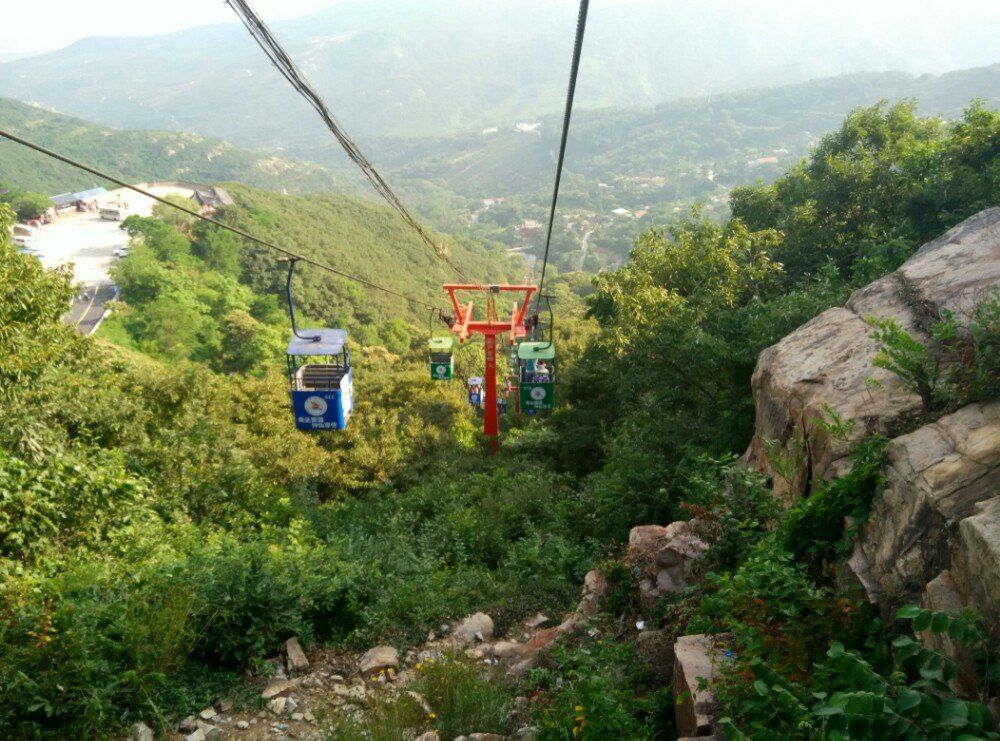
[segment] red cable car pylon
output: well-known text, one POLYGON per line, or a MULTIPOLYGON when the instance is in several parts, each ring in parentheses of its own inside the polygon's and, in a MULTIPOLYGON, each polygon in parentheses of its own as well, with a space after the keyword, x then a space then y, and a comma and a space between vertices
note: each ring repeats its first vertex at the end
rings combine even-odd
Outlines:
POLYGON ((446 284, 442 287, 450 296, 455 314, 450 328, 463 344, 474 332, 484 335, 485 357, 484 382, 485 386, 484 432, 490 452, 496 453, 499 449, 496 361, 496 339, 498 335, 509 333, 509 342, 513 346, 517 339, 526 337, 530 320, 527 314, 531 296, 538 288, 533 285, 490 285, 446 284), (470 301, 463 307, 456 296, 459 291, 473 291, 486 295, 486 317, 481 320, 474 319, 475 301, 470 301), (501 320, 496 305, 497 297, 503 293, 523 293, 523 299, 515 300, 510 318, 501 320))

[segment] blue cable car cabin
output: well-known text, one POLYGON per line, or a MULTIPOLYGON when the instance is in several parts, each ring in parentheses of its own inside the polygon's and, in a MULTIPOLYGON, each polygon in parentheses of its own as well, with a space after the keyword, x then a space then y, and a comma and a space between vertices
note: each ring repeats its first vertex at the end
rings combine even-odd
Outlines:
POLYGON ((353 409, 353 387, 349 353, 346 347, 348 334, 345 329, 317 329, 299 330, 289 343, 286 355, 291 399, 297 428, 305 431, 336 430, 345 429, 353 409))

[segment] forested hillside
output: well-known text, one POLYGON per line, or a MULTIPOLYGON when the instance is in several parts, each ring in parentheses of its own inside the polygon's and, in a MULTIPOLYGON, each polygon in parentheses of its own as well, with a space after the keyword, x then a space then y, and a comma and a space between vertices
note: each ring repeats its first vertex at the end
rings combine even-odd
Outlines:
MULTIPOLYGON (((256 187, 287 190, 295 193, 326 192, 343 187, 345 179, 318 165, 241 150, 218 139, 183 133, 160 131, 126 131, 99 125, 13 100, 0 98, 0 127, 43 146, 57 148, 61 153, 118 177, 136 182, 158 180, 186 180, 196 182, 238 181, 256 187)), ((99 184, 95 177, 35 153, 5 139, 0 141, 0 182, 49 195, 86 189, 99 184)))
MULTIPOLYGON (((862 598, 838 591, 830 565, 845 543, 845 517, 863 518, 878 482, 882 442, 866 438, 847 476, 790 505, 761 477, 733 465, 753 434, 750 375, 759 352, 854 289, 895 269, 927 239, 1000 200, 1000 113, 975 105, 950 124, 917 116, 905 105, 854 112, 802 162, 773 182, 733 190, 730 217, 716 221, 695 212, 671 227, 643 231, 622 267, 588 282, 574 275, 555 280, 560 407, 550 418, 510 424, 501 455, 484 460, 461 386, 428 381, 421 337, 395 335, 394 321, 411 322, 403 307, 358 294, 318 273, 304 276, 303 309, 317 319, 347 321, 366 345, 355 352, 357 408, 349 431, 308 436, 292 430, 284 378, 264 362, 231 366, 208 339, 240 311, 275 332, 276 272, 261 254, 180 220, 129 222, 142 242, 121 265, 120 339, 143 352, 76 336, 58 322, 72 291, 65 273, 47 271, 0 240, 0 390, 5 411, 0 436, 0 686, 0 724, 14 737, 108 737, 139 718, 171 734, 180 718, 222 698, 261 707, 244 682, 292 634, 342 650, 382 642, 408 648, 446 621, 479 609, 492 613, 501 634, 526 615, 572 607, 584 573, 598 563, 610 584, 606 598, 584 626, 518 679, 467 668, 461 655, 430 670, 443 697, 450 686, 496 705, 489 731, 513 734, 515 696, 531 697, 523 709, 541 739, 675 737, 670 679, 655 676, 635 656, 639 583, 620 547, 636 524, 695 517, 712 532, 703 581, 658 602, 643 618, 676 633, 729 633, 730 670, 714 685, 733 737, 888 737, 995 738, 996 723, 985 704, 997 672, 995 648, 975 617, 941 619, 912 610, 913 629, 946 632, 986 655, 975 698, 948 686, 955 667, 926 654, 912 639, 910 622, 882 621, 862 598), (160 341, 162 327, 177 315, 205 319, 195 331, 160 341)), ((428 295, 444 270, 368 206, 337 198, 313 202, 234 187, 239 208, 224 216, 267 236, 288 236, 302 250, 428 295), (351 224, 363 222, 380 231, 358 236, 351 224), (388 276, 388 260, 405 261, 405 269, 388 276)), ((439 727, 448 738, 484 729, 484 702, 451 700, 454 716, 401 709, 406 692, 318 718, 322 731, 339 738, 394 738, 439 727)), ((985 294, 974 322, 940 341, 958 343, 937 368, 948 405, 996 397, 1000 351, 1000 299, 985 294)), ((886 326, 881 337, 903 383, 934 365, 915 339, 886 326)), ((504 270, 494 256, 453 244, 479 272, 504 270)), ((474 347, 459 359, 461 372, 477 368, 474 347)))
MULTIPOLYGON (((919 113, 954 120, 973 97, 995 106, 1000 99, 1000 64, 934 76, 915 77, 901 73, 868 73, 817 80, 809 83, 683 100, 643 109, 578 111, 563 180, 561 219, 556 224, 553 260, 560 270, 595 270, 621 262, 636 234, 652 225, 672 222, 698 202, 706 214, 725 215, 728 190, 738 185, 772 180, 800 159, 853 108, 879 101, 919 100, 919 113), (580 242, 589 231, 589 253, 584 261, 580 242)), ((535 133, 515 132, 510 125, 490 134, 464 132, 432 137, 362 137, 368 151, 409 203, 440 230, 482 241, 538 249, 538 235, 517 231, 525 220, 545 221, 558 117, 546 115, 535 133), (504 199, 487 207, 483 199, 504 199)), ((219 140, 183 133, 115 130, 10 100, 0 100, 0 126, 110 172, 133 180, 184 179, 200 182, 236 181, 256 187, 300 193, 346 192, 366 197, 369 188, 329 135, 322 134, 286 150, 295 160, 243 151, 219 140)), ((2 140, 0 144, 0 183, 50 194, 96 185, 94 178, 2 140)))
MULTIPOLYGON (((665 103, 650 109, 579 111, 568 147, 561 200, 563 218, 557 231, 556 255, 561 266, 574 268, 582 234, 595 228, 591 246, 603 254, 586 267, 621 259, 634 236, 650 225, 668 223, 700 201, 708 213, 725 214, 727 191, 738 185, 772 180, 799 160, 855 107, 913 99, 919 102, 919 113, 951 120, 959 117, 972 98, 981 98, 987 106, 1000 104, 1000 65, 931 76, 915 77, 899 73, 850 75, 785 86, 665 103), (617 216, 612 210, 623 209, 629 213, 617 216)), ((488 136, 478 132, 438 139, 389 139, 374 141, 373 148, 393 173, 393 178, 440 220, 447 200, 439 194, 450 190, 467 201, 448 205, 477 213, 476 233, 513 241, 515 228, 524 218, 545 219, 555 140, 561 120, 552 116, 541 119, 540 133, 528 134, 504 129, 488 136), (504 204, 483 209, 482 198, 506 198, 504 204)), ((333 165, 340 155, 328 148, 305 147, 292 150, 304 158, 333 165)))
MULTIPOLYGON (((287 266, 277 262, 275 252, 157 206, 166 220, 130 218, 124 224, 137 243, 130 255, 115 268, 114 277, 131 312, 111 319, 104 331, 155 356, 170 360, 188 358, 202 361, 217 369, 246 371, 275 360, 287 318, 284 291, 287 266)), ((413 338, 426 332, 429 311, 425 305, 444 307, 441 284, 457 278, 449 265, 440 259, 389 209, 344 196, 286 197, 236 184, 229 189, 237 204, 223 211, 220 218, 253 234, 395 292, 390 294, 308 265, 300 266, 295 281, 296 300, 301 322, 346 328, 361 344, 384 346, 397 353, 408 351, 413 338), (407 302, 400 294, 423 304, 407 302)), ((523 278, 524 266, 520 257, 509 258, 501 248, 433 234, 469 276, 500 281, 523 278)))

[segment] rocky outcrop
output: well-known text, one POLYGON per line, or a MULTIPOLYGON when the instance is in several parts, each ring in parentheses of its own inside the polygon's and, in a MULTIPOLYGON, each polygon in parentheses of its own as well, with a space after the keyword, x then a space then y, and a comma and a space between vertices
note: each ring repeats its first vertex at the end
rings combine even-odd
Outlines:
POLYGON ((775 491, 789 499, 808 495, 816 479, 833 478, 849 470, 851 445, 867 433, 878 432, 893 438, 888 446, 884 488, 875 499, 854 551, 844 566, 887 616, 903 602, 920 600, 930 580, 947 569, 959 595, 997 624, 1000 610, 1000 401, 971 405, 921 427, 922 400, 900 387, 895 376, 872 365, 880 346, 871 339, 866 317, 891 317, 914 336, 924 337, 945 308, 962 321, 1000 282, 1000 208, 993 208, 974 216, 925 246, 893 273, 855 292, 845 306, 824 312, 761 354, 752 380, 756 411, 756 430, 743 461, 771 477, 775 491), (835 432, 818 421, 831 418, 830 411, 852 426, 835 432))
MULTIPOLYGON (((919 639, 924 645, 949 657, 954 661, 957 668, 957 674, 952 683, 956 691, 974 694, 977 688, 977 684, 975 658, 969 650, 955 641, 946 633, 936 634, 931 629, 918 633, 919 639)), ((950 572, 946 570, 942 572, 928 583, 925 589, 921 605, 933 611, 956 615, 962 612, 966 604, 966 599, 961 593, 950 572)))
POLYGON ((973 404, 894 440, 888 445, 884 490, 876 497, 860 538, 861 547, 881 592, 893 595, 895 600, 914 599, 922 593, 927 582, 949 565, 954 554, 958 563, 969 565, 960 569, 960 579, 984 612, 990 612, 990 601, 1000 597, 997 582, 1000 577, 997 558, 1000 553, 995 517, 991 528, 989 514, 979 513, 977 521, 964 525, 977 503, 1000 496, 1000 401, 987 404, 973 404), (978 577, 991 574, 993 584, 986 584, 978 577))
POLYGON ((972 514, 959 523, 953 549, 952 570, 956 583, 972 604, 976 606, 993 625, 1000 626, 1000 485, 993 487, 997 495, 974 506, 972 514))
POLYGON ((760 354, 752 381, 756 411, 756 432, 744 461, 773 478, 775 490, 792 498, 807 494, 811 479, 834 477, 843 471, 851 442, 875 430, 891 436, 905 420, 921 410, 920 398, 900 388, 888 372, 874 367, 872 362, 879 349, 864 319, 869 316, 894 318, 909 332, 922 335, 941 309, 950 309, 960 318, 969 313, 989 288, 1000 285, 1000 207, 979 213, 923 247, 897 271, 855 292, 844 307, 827 310, 760 354), (825 416, 826 405, 843 419, 856 422, 846 440, 841 440, 816 423, 825 416))
POLYGON ((708 545, 694 534, 694 525, 692 521, 676 521, 666 526, 650 525, 634 527, 630 532, 627 559, 638 570, 639 588, 643 611, 650 612, 664 596, 682 591, 688 585, 693 565, 708 551, 708 545))

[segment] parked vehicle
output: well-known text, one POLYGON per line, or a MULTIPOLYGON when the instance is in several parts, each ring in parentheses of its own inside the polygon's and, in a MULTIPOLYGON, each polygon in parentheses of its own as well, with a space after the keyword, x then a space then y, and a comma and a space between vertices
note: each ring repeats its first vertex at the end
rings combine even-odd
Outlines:
POLYGON ((121 258, 127 257, 129 253, 129 249, 128 245, 123 247, 116 248, 113 252, 114 257, 121 258))
POLYGON ((121 209, 114 207, 109 207, 100 209, 100 217, 102 220, 121 221, 125 218, 123 211, 121 209))
POLYGON ((27 237, 22 234, 15 234, 11 240, 21 253, 25 253, 31 255, 35 254, 38 250, 35 244, 35 237, 27 237))

